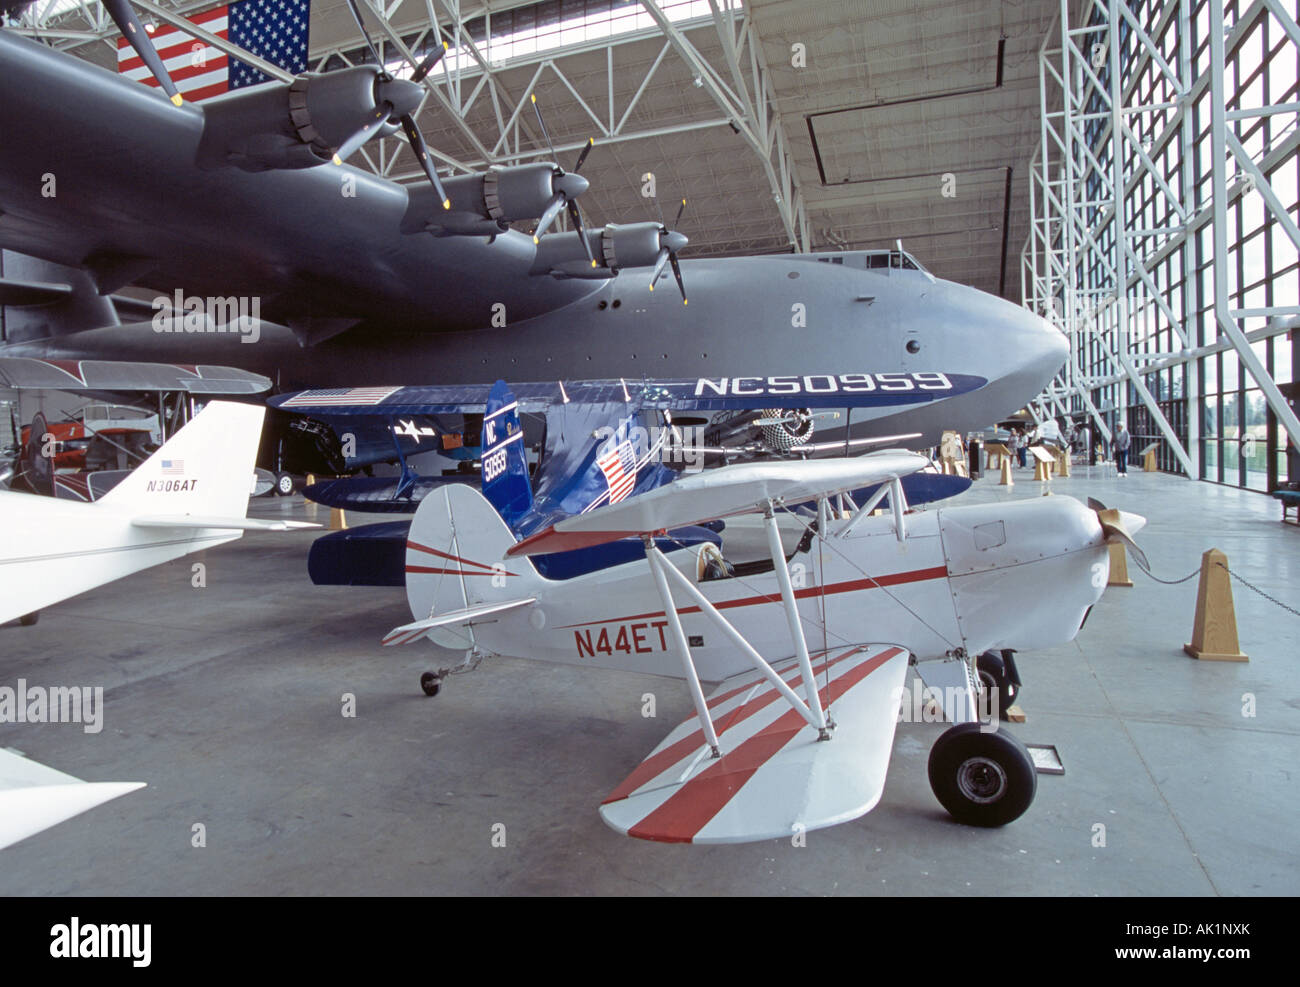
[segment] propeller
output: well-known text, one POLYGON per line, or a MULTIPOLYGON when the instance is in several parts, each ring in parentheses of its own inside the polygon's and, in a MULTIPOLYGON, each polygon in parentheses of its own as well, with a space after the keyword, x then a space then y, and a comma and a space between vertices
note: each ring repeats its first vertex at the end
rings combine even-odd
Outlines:
MULTIPOLYGON (((562 209, 566 211, 577 233, 587 258, 593 268, 598 266, 589 244, 581 212, 576 200, 589 187, 589 183, 578 174, 594 144, 594 138, 589 138, 570 173, 557 166, 553 179, 554 194, 543 211, 533 234, 533 244, 539 244, 541 237, 562 209)), ((556 157, 554 146, 546 126, 534 91, 530 97, 538 122, 551 153, 552 159, 556 157)))
POLYGON ((366 29, 356 0, 347 0, 348 6, 379 70, 375 86, 376 109, 371 120, 339 146, 333 157, 334 164, 339 165, 371 138, 388 122, 396 118, 404 131, 413 153, 437 194, 444 210, 450 210, 451 203, 432 163, 424 140, 412 116, 424 97, 420 84, 446 53, 448 45, 445 40, 417 66, 409 81, 396 79, 387 69, 366 29))
POLYGON ((183 100, 145 29, 127 0, 103 0, 103 5, 119 30, 140 57, 171 101, 177 107, 182 106, 183 100))
POLYGON ((1147 558, 1133 538, 1128 529, 1128 525, 1136 521, 1139 529, 1146 521, 1141 516, 1106 507, 1099 501, 1090 497, 1087 501, 1087 506, 1096 513, 1107 542, 1120 542, 1124 544, 1143 570, 1149 572, 1150 568, 1147 558))
MULTIPOLYGON (((662 274, 665 264, 670 264, 685 306, 688 302, 677 256, 678 251, 686 246, 688 239, 682 234, 670 229, 663 223, 661 214, 660 235, 660 249, 654 267, 650 283, 649 290, 653 292, 655 284, 662 274)), ((683 197, 674 221, 674 228, 678 225, 686 205, 686 199, 683 197)))

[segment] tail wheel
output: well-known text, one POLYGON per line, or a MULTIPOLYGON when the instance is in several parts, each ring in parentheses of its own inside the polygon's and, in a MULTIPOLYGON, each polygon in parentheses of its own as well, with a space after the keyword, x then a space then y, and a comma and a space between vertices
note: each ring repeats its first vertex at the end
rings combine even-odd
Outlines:
POLYGON ((941 804, 958 821, 972 826, 995 827, 1011 822, 1026 811, 1036 794, 1037 776, 1033 761, 1024 744, 1006 732, 982 732, 980 723, 963 723, 950 728, 936 742, 930 754, 928 772, 932 790, 941 804))
POLYGON ((761 426, 761 432, 765 442, 776 452, 786 452, 811 440, 816 427, 808 409, 764 409, 760 414, 760 419, 779 419, 775 422, 761 426))
POLYGON ((286 472, 281 472, 276 475, 274 488, 277 495, 282 496, 290 496, 294 491, 294 481, 292 476, 286 472))
POLYGON ((433 698, 439 694, 441 687, 441 677, 435 673, 431 672, 426 672, 421 675, 420 680, 421 688, 425 695, 433 698))

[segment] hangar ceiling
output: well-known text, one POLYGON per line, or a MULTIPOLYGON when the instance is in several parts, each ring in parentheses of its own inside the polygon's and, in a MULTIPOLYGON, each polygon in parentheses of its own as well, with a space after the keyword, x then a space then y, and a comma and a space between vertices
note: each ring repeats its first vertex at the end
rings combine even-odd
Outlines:
MULTIPOLYGON (((1039 135, 1037 52, 1059 5, 1048 0, 738 0, 550 0, 546 3, 402 0, 379 7, 362 0, 368 29, 391 66, 404 64, 399 41, 419 58, 436 42, 429 29, 433 15, 454 47, 446 65, 427 77, 431 95, 416 119, 440 162, 475 167, 551 156, 527 99, 535 92, 560 164, 570 167, 589 136, 597 142, 582 171, 593 184, 581 201, 589 225, 673 217, 683 196, 690 202, 678 226, 692 241, 683 256, 887 247, 898 239, 938 275, 1020 301, 1019 252, 1029 233, 1029 161, 1039 135), (563 45, 500 60, 501 40, 537 35, 541 23, 543 40, 563 45), (655 198, 647 198, 646 175, 653 175, 655 198)), ((110 67, 115 64, 115 30, 97 3, 48 0, 26 10, 21 23, 48 43, 110 67)), ((313 69, 370 61, 345 0, 313 0, 309 65, 313 69)), ((350 162, 402 181, 424 181, 404 141, 393 136, 368 146, 350 162)), ((156 19, 203 12, 215 4, 138 0, 137 10, 156 19)))

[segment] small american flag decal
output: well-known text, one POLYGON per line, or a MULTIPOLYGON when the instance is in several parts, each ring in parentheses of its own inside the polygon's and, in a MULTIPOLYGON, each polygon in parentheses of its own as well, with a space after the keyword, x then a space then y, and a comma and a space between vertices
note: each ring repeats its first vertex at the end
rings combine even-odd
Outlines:
POLYGON ((636 455, 631 443, 628 439, 624 438, 613 448, 597 459, 597 465, 605 476, 609 490, 609 504, 617 503, 626 497, 635 486, 637 470, 636 455))

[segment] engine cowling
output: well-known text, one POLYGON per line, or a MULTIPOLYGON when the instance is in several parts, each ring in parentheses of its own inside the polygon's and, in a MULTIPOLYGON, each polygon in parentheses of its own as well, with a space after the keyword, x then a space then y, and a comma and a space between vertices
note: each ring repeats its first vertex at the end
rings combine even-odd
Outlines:
MULTIPOLYGON (((505 230, 511 223, 540 217, 562 184, 574 197, 586 190, 587 181, 574 173, 563 173, 551 162, 492 168, 482 173, 449 177, 442 182, 451 206, 445 211, 435 196, 417 187, 409 188, 410 204, 402 226, 403 232, 425 231, 443 235, 488 235, 505 230)), ((553 235, 545 238, 546 243, 554 239, 553 235)))
MULTIPOLYGON (((313 167, 329 161, 337 147, 371 121, 380 106, 388 103, 392 120, 418 106, 423 94, 420 86, 405 80, 382 78, 377 66, 358 66, 325 73, 302 73, 290 83, 269 87, 255 87, 204 106, 204 130, 199 152, 200 161, 210 166, 230 164, 249 170, 290 169, 313 167)), ((397 123, 387 122, 375 136, 386 136, 396 131, 397 123)))
POLYGON ((652 221, 622 225, 609 225, 600 230, 600 249, 597 257, 605 267, 616 271, 623 268, 649 267, 655 264, 661 249, 661 235, 665 233, 661 225, 652 221))

